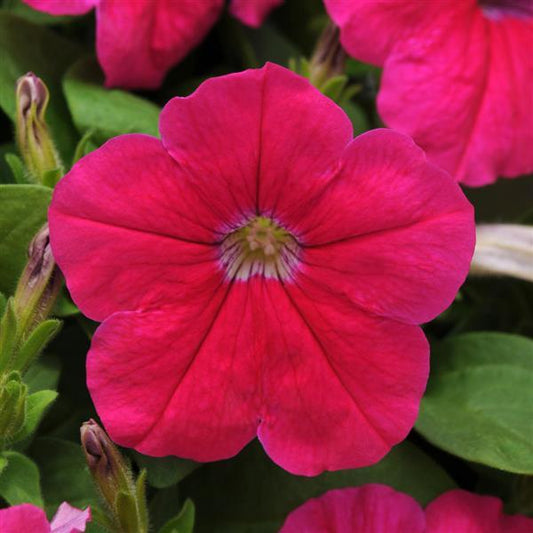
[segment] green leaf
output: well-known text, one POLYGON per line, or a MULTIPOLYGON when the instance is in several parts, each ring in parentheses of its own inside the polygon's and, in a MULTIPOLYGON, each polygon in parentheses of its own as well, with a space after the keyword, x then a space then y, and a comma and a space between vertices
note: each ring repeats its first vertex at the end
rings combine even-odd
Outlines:
POLYGON ((16 284, 27 259, 27 250, 30 243, 35 234, 45 222, 47 217, 47 211, 52 192, 49 188, 36 185, 18 185, 2 184, 0 188, 0 258, 0 291, 6 294, 13 294, 16 284))
POLYGON ((139 468, 147 470, 147 480, 150 485, 156 488, 166 488, 179 482, 197 468, 200 464, 190 460, 173 457, 164 457, 160 458, 147 456, 141 454, 133 451, 132 455, 139 468))
POLYGON ((159 531, 159 533, 193 533, 195 517, 195 508, 192 500, 188 499, 185 502, 179 514, 167 522, 159 531))
POLYGON ((64 501, 68 501, 72 505, 80 508, 90 505, 99 505, 99 499, 91 477, 88 471, 80 444, 65 440, 46 437, 38 437, 34 441, 30 450, 31 455, 39 466, 42 476, 42 484, 43 492, 47 505, 47 509, 54 510, 64 501))
POLYGON ((57 387, 60 375, 60 361, 55 355, 45 354, 32 364, 28 370, 24 375, 24 382, 27 384, 29 392, 32 393, 43 390, 52 390, 57 389, 57 387))
POLYGON ((50 100, 47 112, 47 121, 56 144, 65 161, 70 161, 75 148, 77 135, 71 121, 61 89, 61 77, 69 65, 73 63, 80 50, 76 44, 61 37, 45 27, 34 24, 3 11, 0 15, 0 50, 2 50, 2 59, 0 63, 0 106, 13 120, 15 116, 15 85, 18 78, 31 71, 41 78, 50 90, 50 100))
POLYGON ((454 488, 454 483, 442 469, 414 445, 406 441, 393 449, 382 461, 372 467, 334 472, 327 472, 312 478, 291 475, 273 463, 257 443, 253 443, 232 460, 205 465, 180 484, 183 493, 194 501, 197 511, 196 531, 214 533, 222 531, 267 531, 276 532, 288 514, 310 498, 318 496, 331 489, 374 483, 383 483, 413 496, 423 505, 445 491, 454 488), (240 524, 249 524, 245 529, 239 529, 240 524))
POLYGON ((9 505, 17 505, 23 503, 30 503, 40 507, 43 507, 43 500, 41 495, 39 470, 34 462, 29 458, 17 452, 7 451, 2 454, 3 459, 7 461, 7 465, 0 474, 0 495, 9 505))
POLYGON ((29 181, 26 177, 26 173, 24 165, 20 157, 12 153, 7 153, 4 157, 13 175, 13 181, 20 184, 28 183, 29 181))
POLYGON ((107 89, 102 86, 103 78, 100 70, 95 60, 91 58, 86 58, 77 62, 66 74, 63 85, 68 104, 74 121, 80 133, 85 133, 91 129, 93 132, 91 139, 100 144, 112 137, 127 133, 144 133, 158 137, 158 124, 160 108, 149 101, 124 91, 113 89, 107 89))
POLYGON ((17 433, 14 438, 15 441, 20 441, 30 436, 34 432, 44 416, 47 409, 57 397, 58 393, 56 391, 48 390, 43 390, 28 396, 26 407, 26 416, 24 424, 20 432, 17 433))
POLYGON ((432 370, 426 394, 423 399, 416 428, 424 437, 437 446, 462 458, 511 472, 533 474, 533 341, 521 336, 498 333, 471 333, 449 338, 436 346, 432 356, 432 370))

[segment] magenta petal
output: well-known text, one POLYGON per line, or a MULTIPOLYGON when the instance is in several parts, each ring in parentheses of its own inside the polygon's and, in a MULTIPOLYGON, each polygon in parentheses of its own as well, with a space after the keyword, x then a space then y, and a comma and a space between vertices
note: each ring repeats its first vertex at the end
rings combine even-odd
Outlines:
POLYGON ((259 27, 272 9, 282 4, 284 0, 231 0, 230 9, 232 14, 246 24, 252 27, 259 27))
POLYGON ((163 0, 140 1, 106 0, 101 3, 97 12, 97 51, 99 60, 106 75, 106 85, 130 88, 156 88, 160 85, 167 70, 182 59, 188 52, 200 42, 216 20, 222 8, 223 0, 185 0, 173 1, 163 0))
POLYGON ((31 504, 22 504, 0 510, 0 531, 3 533, 20 533, 24 532, 39 533, 50 533, 50 526, 43 510, 31 504))
POLYGON ((59 507, 50 525, 51 527, 51 533, 80 533, 85 531, 86 525, 87 522, 91 521, 91 513, 89 508, 81 510, 71 506, 66 502, 64 502, 59 507))
POLYGON ((101 0, 24 0, 22 1, 35 9, 53 15, 80 15, 88 12, 99 4, 101 0))
POLYGON ((220 276, 212 243, 217 239, 216 227, 221 224, 208 204, 201 208, 194 191, 179 168, 164 150, 157 139, 141 135, 128 135, 113 139, 100 149, 83 158, 56 187, 49 214, 51 241, 54 256, 67 279, 67 284, 75 301, 91 319, 102 320, 115 311, 151 307, 185 298, 197 285, 220 276))
POLYGON ((98 412, 110 436, 119 444, 135 448, 143 453, 158 456, 171 454, 202 461, 215 460, 233 456, 255 436, 259 413, 258 396, 261 377, 258 371, 263 352, 261 346, 263 334, 255 322, 260 319, 253 314, 254 297, 248 284, 223 284, 203 298, 180 307, 145 313, 117 313, 103 323, 95 334, 87 362, 88 386, 98 412))
MULTIPOLYGON (((467 274, 474 247, 475 235, 473 209, 451 177, 427 161, 422 151, 407 137, 389 130, 376 130, 357 137, 345 152, 341 169, 324 194, 313 206, 313 218, 307 218, 298 226, 305 244, 302 256, 302 276, 339 294, 347 295, 357 305, 373 313, 416 324, 430 320, 450 304, 467 274)), ((312 209, 302 204, 302 211, 312 209)))
POLYGON ((264 382, 262 390, 266 410, 257 434, 267 453, 278 464, 294 474, 315 475, 323 471, 366 466, 378 461, 396 444, 404 439, 416 420, 419 403, 425 388, 428 374, 428 345, 420 328, 370 316, 360 311, 348 302, 310 284, 304 287, 288 282, 287 285, 270 284, 268 293, 270 344, 264 364, 264 382))
POLYGON ((234 213, 241 213, 243 217, 255 215, 256 208, 265 213, 273 211, 290 226, 290 216, 284 216, 295 209, 295 196, 302 202, 314 196, 324 188, 325 178, 321 179, 335 165, 352 136, 352 126, 345 113, 331 101, 323 96, 304 79, 277 65, 267 64, 263 68, 207 80, 189 97, 172 99, 163 110, 160 121, 161 134, 164 145, 180 166, 188 171, 203 197, 208 198, 217 212, 225 213, 229 221, 236 219, 234 213))
MULTIPOLYGON (((417 502, 408 495, 398 492, 384 485, 371 484, 356 488, 350 488, 329 491, 318 498, 311 499, 290 514, 279 533, 426 533, 424 513, 417 502)), ((465 530, 453 530, 458 533, 465 530)))
POLYGON ((505 516, 502 511, 502 502, 498 498, 473 494, 463 490, 453 490, 442 495, 426 507, 427 533, 448 533, 452 531, 474 533, 533 533, 533 519, 522 516, 505 516))

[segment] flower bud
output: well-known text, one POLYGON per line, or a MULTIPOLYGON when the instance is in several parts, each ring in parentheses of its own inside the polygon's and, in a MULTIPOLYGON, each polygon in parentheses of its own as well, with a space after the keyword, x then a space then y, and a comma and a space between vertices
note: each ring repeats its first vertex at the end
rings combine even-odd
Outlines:
POLYGON ((340 35, 339 28, 332 23, 329 23, 324 30, 317 44, 310 62, 310 73, 309 78, 311 83, 316 87, 320 89, 329 79, 343 75, 347 56, 340 43, 340 35))
POLYGON ((12 440, 24 425, 26 416, 26 408, 27 386, 21 381, 19 372, 13 372, 0 378, 0 445, 4 445, 12 440))
POLYGON ((62 279, 53 257, 50 245, 48 224, 45 224, 36 235, 30 244, 28 251, 28 261, 19 281, 14 296, 15 313, 19 320, 19 328, 22 328, 23 336, 27 336, 33 329, 49 315, 54 305, 61 287, 62 279))
POLYGON ((471 274, 484 275, 506 275, 533 282, 533 227, 510 224, 481 224, 476 227, 476 244, 475 251, 471 266, 471 274))
POLYGON ((30 72, 17 80, 16 93, 16 139, 20 153, 33 181, 40 183, 47 183, 47 175, 54 171, 61 173, 62 164, 55 148, 45 120, 45 114, 49 99, 49 91, 40 78, 30 72))
POLYGON ((130 466, 124 459, 119 451, 105 432, 93 419, 83 424, 80 431, 82 446, 90 472, 97 486, 112 512, 111 522, 117 526, 117 530, 126 533, 145 533, 148 529, 146 503, 144 495, 144 477, 139 478, 138 483, 134 483, 130 466))

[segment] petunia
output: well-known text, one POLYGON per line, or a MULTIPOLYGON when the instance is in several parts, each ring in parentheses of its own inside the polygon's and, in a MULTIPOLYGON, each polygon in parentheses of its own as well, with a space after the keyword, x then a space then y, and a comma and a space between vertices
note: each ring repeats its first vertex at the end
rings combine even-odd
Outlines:
POLYGON ((457 180, 471 186, 479 186, 494 182, 498 176, 513 177, 533 171, 533 56, 530 52, 533 39, 533 0, 450 0, 428 1, 396 0, 324 0, 328 12, 341 29, 341 40, 346 50, 355 58, 383 67, 383 74, 378 99, 378 108, 381 116, 388 126, 408 134, 426 151, 430 159, 454 175, 457 180))
POLYGON ((290 514, 281 529, 280 533, 470 533, 533 533, 533 519, 522 516, 508 516, 503 514, 501 501, 497 498, 489 496, 482 496, 458 489, 450 491, 440 496, 427 506, 425 513, 413 498, 384 485, 370 484, 355 488, 332 490, 319 497, 309 500, 290 514))
MULTIPOLYGON (((222 12, 225 0, 139 0, 135 1, 113 0, 23 0, 35 9, 54 15, 82 15, 96 8, 97 33, 96 38, 97 55, 106 77, 106 85, 112 87, 153 89, 158 87, 169 69, 180 61, 196 46, 201 42, 222 12)), ((250 26, 258 27, 272 8, 280 4, 283 0, 234 0, 230 10, 238 18, 250 26)))
POLYGON ((89 318, 102 322, 93 339, 87 362, 88 387, 103 424, 115 442, 154 456, 174 455, 207 461, 231 457, 257 435, 272 459, 291 472, 310 475, 329 470, 367 465, 377 461, 406 436, 415 421, 428 374, 428 344, 418 324, 431 319, 449 305, 467 273, 474 242, 473 209, 449 175, 427 162, 423 153, 407 136, 388 130, 374 130, 352 140, 352 124, 344 112, 302 78, 281 67, 269 63, 262 68, 206 80, 191 97, 171 99, 162 112, 160 122, 161 140, 140 134, 117 137, 79 161, 56 188, 49 214, 52 250, 75 301, 89 318))
POLYGON ((20 533, 24 532, 33 533, 79 533, 85 531, 86 523, 91 520, 91 516, 90 509, 80 510, 69 505, 68 503, 64 502, 59 507, 51 522, 48 521, 45 513, 42 509, 31 504, 21 504, 4 509, 0 509, 0 531, 3 533, 20 533))

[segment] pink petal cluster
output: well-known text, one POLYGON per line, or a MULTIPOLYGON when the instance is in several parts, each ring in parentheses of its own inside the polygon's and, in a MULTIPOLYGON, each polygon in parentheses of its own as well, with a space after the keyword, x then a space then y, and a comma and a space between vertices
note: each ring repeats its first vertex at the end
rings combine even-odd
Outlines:
POLYGON ((59 507, 50 524, 48 521, 45 512, 40 508, 30 504, 23 504, 0 510, 0 532, 5 533, 80 533, 85 531, 86 523, 91 520, 91 516, 90 509, 80 510, 69 505, 68 503, 64 502, 59 507))
POLYGON ((349 488, 330 491, 318 498, 311 499, 291 513, 279 533, 528 533, 533 533, 533 519, 522 516, 508 516, 503 514, 501 502, 498 498, 473 494, 463 490, 453 490, 440 496, 427 506, 425 513, 413 498, 384 485, 371 484, 356 488, 349 488))
POLYGON ((454 175, 457 180, 474 187, 493 182, 498 176, 513 177, 533 171, 533 55, 531 49, 533 38, 533 0, 447 0, 429 1, 395 0, 324 0, 328 12, 341 30, 341 40, 346 50, 355 58, 384 67, 378 101, 380 115, 388 126, 408 134, 426 151, 430 159, 454 175))
POLYGON ((171 99, 162 112, 160 122, 161 140, 143 135, 126 135, 113 139, 78 162, 56 188, 49 213, 52 250, 74 299, 88 317, 102 322, 93 339, 87 363, 88 386, 98 412, 110 436, 118 443, 155 456, 174 455, 206 461, 232 457, 257 435, 270 457, 289 471, 305 475, 375 463, 407 435, 415 420, 428 375, 428 344, 418 324, 430 320, 450 304, 467 273, 474 246, 473 209, 449 175, 426 161, 424 153, 406 136, 389 130, 374 130, 354 139, 351 122, 342 110, 298 75, 269 63, 265 68, 209 79, 191 97, 171 99))
MULTIPOLYGON (((139 88, 153 89, 159 86, 168 70, 179 62, 196 46, 201 42, 222 12, 224 0, 62 0, 22 0, 33 8, 54 15, 82 15, 95 8, 97 25, 96 38, 97 55, 106 77, 106 85, 110 87, 139 88)), ((254 27, 259 27, 271 9, 281 4, 284 0, 232 0, 231 13, 243 22, 254 27)))

